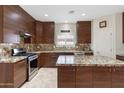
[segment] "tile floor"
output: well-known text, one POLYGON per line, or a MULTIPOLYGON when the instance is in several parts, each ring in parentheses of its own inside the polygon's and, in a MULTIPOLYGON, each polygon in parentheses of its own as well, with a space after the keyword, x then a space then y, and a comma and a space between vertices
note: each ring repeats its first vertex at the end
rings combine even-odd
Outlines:
POLYGON ((22 86, 21 88, 57 88, 57 69, 55 68, 41 68, 38 72, 38 73, 31 81, 27 82, 23 85, 22 86))

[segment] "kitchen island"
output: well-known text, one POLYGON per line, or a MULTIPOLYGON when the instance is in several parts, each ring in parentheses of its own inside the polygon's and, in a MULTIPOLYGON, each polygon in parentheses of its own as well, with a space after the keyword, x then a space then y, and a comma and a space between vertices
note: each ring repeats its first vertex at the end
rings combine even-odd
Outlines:
POLYGON ((115 59, 103 56, 95 56, 77 55, 60 55, 58 59, 56 64, 58 68, 58 87, 61 88, 108 88, 115 87, 124 88, 124 61, 120 61, 115 59))

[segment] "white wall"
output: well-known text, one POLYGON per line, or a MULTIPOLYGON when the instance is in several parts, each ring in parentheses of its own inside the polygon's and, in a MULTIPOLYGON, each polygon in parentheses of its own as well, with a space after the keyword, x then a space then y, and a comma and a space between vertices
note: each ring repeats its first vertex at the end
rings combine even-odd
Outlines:
POLYGON ((124 45, 122 41, 123 40, 122 37, 123 36, 122 33, 123 35, 122 30, 122 13, 118 13, 117 15, 116 13, 116 54, 124 53, 124 45))
POLYGON ((72 34, 74 37, 74 41, 76 45, 77 40, 76 33, 77 35, 76 30, 76 23, 56 23, 55 26, 55 36, 54 34, 55 38, 55 45, 57 42, 57 36, 62 34, 64 34, 59 31, 64 30, 70 29, 68 30, 72 31, 68 34, 72 34))
POLYGON ((107 56, 115 58, 115 15, 109 15, 111 16, 107 16, 103 17, 93 20, 92 25, 92 32, 93 30, 92 35, 92 49, 94 50, 94 54, 97 55, 107 56), (107 27, 103 28, 99 28, 99 22, 103 21, 106 20, 107 22, 107 27))

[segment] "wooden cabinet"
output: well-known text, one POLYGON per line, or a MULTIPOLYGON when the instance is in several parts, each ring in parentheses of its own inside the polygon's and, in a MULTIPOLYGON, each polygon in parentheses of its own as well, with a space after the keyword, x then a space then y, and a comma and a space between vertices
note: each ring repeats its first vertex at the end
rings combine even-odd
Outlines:
POLYGON ((112 87, 115 88, 124 88, 124 67, 113 67, 112 72, 112 87))
POLYGON ((58 87, 61 88, 75 88, 75 67, 71 66, 64 66, 62 67, 58 67, 58 87))
POLYGON ((20 85, 21 85, 26 81, 27 77, 27 61, 26 60, 22 60, 24 61, 16 62, 14 65, 14 87, 20 87, 20 85))
POLYGON ((39 63, 39 68, 42 67, 51 67, 49 68, 53 67, 56 67, 57 57, 58 59, 58 54, 56 53, 41 53, 39 57, 40 57, 39 60, 38 65, 39 63))
POLYGON ((71 88, 75 88, 73 87, 80 88, 91 88, 92 86, 92 67, 86 67, 88 66, 85 67, 81 66, 83 67, 79 67, 67 66, 60 66, 62 67, 58 67, 58 87, 63 88, 69 88, 67 87, 71 88))
POLYGON ((78 21, 77 24, 77 43, 91 43, 91 21, 78 21))
POLYGON ((43 42, 43 23, 39 21, 36 21, 36 43, 39 44, 43 42))
POLYGON ((73 88, 75 84, 75 87, 80 88, 92 88, 90 87, 97 88, 124 88, 124 67, 105 67, 99 66, 101 67, 94 66, 90 67, 86 66, 75 66, 77 67, 71 66, 62 66, 58 67, 58 87, 65 87, 63 88, 71 87, 73 88))
POLYGON ((54 44, 54 30, 55 26, 54 22, 43 22, 43 43, 46 44, 54 44))
POLYGON ((76 70, 76 87, 79 88, 91 88, 92 86, 92 67, 84 66, 79 66, 81 67, 77 67, 76 70))
POLYGON ((107 67, 94 67, 93 70, 93 87, 96 88, 110 88, 111 86, 111 68, 107 67))
POLYGON ((123 61, 124 61, 124 56, 120 55, 116 55, 116 59, 123 61))
POLYGON ((26 60, 24 60, 14 63, 0 63, 0 87, 5 87, 3 88, 10 87, 19 87, 26 81, 27 77, 27 64, 26 60))
MULTIPOLYGON (((3 26, 1 31, 3 31, 2 34, 3 38, 2 36, 3 39, 2 40, 3 43, 20 43, 20 39, 19 34, 20 32, 27 33, 28 33, 32 35, 31 39, 31 43, 34 43, 35 41, 35 19, 34 19, 27 13, 21 8, 19 6, 13 5, 8 5, 2 6, 1 4, 0 8, 0 12, 3 12, 1 13, 0 14, 0 19, 1 19, 3 20, 1 21, 3 26), (2 18, 1 17, 2 15, 2 18)), ((1 22, 0 24, 1 25, 1 22)), ((1 27, 0 28, 1 30, 1 27)))
POLYGON ((4 42, 3 41, 3 8, 0 4, 0 43, 4 42))
POLYGON ((124 12, 122 12, 122 43, 124 43, 124 12))
POLYGON ((50 44, 54 44, 54 30, 55 26, 54 22, 44 22, 36 21, 36 43, 50 44))

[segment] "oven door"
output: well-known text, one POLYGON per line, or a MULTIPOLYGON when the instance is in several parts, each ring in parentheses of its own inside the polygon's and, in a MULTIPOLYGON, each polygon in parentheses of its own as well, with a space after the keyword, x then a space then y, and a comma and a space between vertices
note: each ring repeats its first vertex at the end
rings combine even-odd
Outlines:
POLYGON ((37 65, 38 63, 37 58, 36 58, 32 60, 29 58, 28 61, 28 80, 30 80, 37 74, 38 70, 38 66, 37 65))

